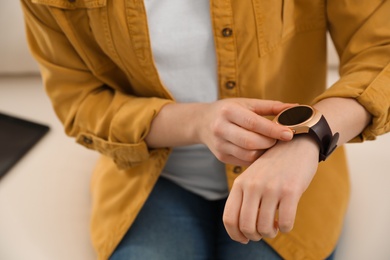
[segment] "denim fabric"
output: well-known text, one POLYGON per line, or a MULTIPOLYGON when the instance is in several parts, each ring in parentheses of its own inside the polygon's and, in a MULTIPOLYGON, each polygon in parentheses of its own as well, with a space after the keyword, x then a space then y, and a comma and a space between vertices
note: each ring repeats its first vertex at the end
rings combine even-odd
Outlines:
POLYGON ((226 232, 222 222, 222 215, 226 199, 213 201, 207 200, 184 189, 172 182, 164 178, 160 178, 136 220, 112 255, 110 260, 128 260, 132 259, 141 260, 204 260, 208 259, 235 260, 255 259, 276 260, 282 259, 274 250, 263 241, 251 242, 246 245, 231 240, 226 232))

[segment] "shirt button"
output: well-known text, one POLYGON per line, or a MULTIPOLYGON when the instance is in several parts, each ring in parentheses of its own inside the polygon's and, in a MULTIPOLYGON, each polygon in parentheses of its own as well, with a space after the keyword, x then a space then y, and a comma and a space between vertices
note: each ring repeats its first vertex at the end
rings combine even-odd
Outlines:
POLYGON ((232 36, 233 32, 234 31, 230 28, 225 28, 222 30, 222 34, 224 37, 228 37, 232 36))
POLYGON ((90 138, 85 136, 83 138, 83 142, 88 145, 91 145, 93 142, 94 141, 90 138))
POLYGON ((225 86, 227 89, 231 89, 235 88, 236 84, 236 82, 234 81, 227 81, 225 85, 225 86))
POLYGON ((242 167, 238 166, 236 166, 233 168, 233 172, 236 174, 238 174, 242 172, 242 167))

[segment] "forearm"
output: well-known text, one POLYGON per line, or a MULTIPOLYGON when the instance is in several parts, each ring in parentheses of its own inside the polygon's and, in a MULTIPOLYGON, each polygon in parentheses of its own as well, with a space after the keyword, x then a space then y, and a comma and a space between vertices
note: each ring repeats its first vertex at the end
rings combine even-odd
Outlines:
POLYGON ((276 115, 286 108, 293 105, 276 101, 255 99, 237 98, 231 98, 209 103, 199 103, 169 104, 164 106, 153 120, 148 134, 145 139, 149 148, 170 147, 181 146, 195 144, 205 144, 218 159, 225 163, 240 165, 249 165, 255 160, 267 149, 273 146, 277 140, 289 141, 293 136, 292 131, 287 127, 276 124, 264 116, 276 115))
POLYGON ((322 113, 327 120, 333 133, 338 132, 340 135, 338 145, 341 145, 347 142, 361 133, 364 129, 371 121, 371 116, 362 105, 359 104, 355 99, 345 98, 329 98, 322 100, 313 106, 317 109, 322 113))

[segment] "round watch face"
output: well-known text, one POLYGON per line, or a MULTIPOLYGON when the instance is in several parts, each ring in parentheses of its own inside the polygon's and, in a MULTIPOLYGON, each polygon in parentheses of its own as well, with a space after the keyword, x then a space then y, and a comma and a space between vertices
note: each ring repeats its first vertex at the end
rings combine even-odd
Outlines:
POLYGON ((312 108, 308 106, 297 106, 288 109, 281 113, 278 118, 278 122, 283 125, 288 126, 290 126, 300 124, 308 120, 312 117, 314 112, 312 108))

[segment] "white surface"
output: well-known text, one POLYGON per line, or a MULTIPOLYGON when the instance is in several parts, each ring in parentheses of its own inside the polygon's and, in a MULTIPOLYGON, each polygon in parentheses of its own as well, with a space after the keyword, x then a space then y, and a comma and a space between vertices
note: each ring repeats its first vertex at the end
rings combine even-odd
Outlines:
POLYGON ((89 219, 91 203, 89 192, 89 182, 91 171, 98 155, 94 152, 75 144, 74 140, 65 136, 62 126, 56 118, 49 102, 42 88, 40 78, 30 78, 26 77, 15 80, 10 78, 0 79, 0 111, 50 125, 51 130, 7 175, 0 180, 0 259, 9 260, 79 260, 86 260, 96 258, 90 242, 89 233, 89 219))
MULTIPOLYGON (((0 259, 11 260, 91 260, 97 258, 90 244, 89 231, 90 200, 89 187, 90 174, 98 155, 93 151, 88 150, 75 143, 73 139, 66 137, 61 126, 55 116, 38 78, 26 78, 17 79, 7 78, 0 78, 0 111, 34 120, 51 125, 51 130, 0 182, 0 259)), ((360 144, 349 144, 347 148, 350 161, 351 179, 353 190, 345 227, 336 256, 337 260, 364 260, 368 259, 383 260, 390 260, 390 248, 387 244, 390 227, 388 223, 390 216, 390 187, 390 164, 388 148, 390 144, 390 134, 379 137, 377 141, 360 144)), ((331 76, 331 82, 335 77, 335 72, 331 76)))

